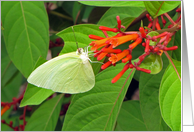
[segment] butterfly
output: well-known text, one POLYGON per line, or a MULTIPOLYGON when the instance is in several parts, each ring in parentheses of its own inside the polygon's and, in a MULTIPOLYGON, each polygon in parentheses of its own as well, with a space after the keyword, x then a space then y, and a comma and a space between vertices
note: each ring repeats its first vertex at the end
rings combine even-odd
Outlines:
POLYGON ((88 51, 84 51, 83 48, 78 48, 76 52, 67 53, 56 57, 50 60, 49 60, 35 69, 30 75, 27 80, 30 83, 37 86, 42 88, 49 89, 55 92, 66 93, 72 94, 81 93, 91 90, 94 87, 95 83, 95 76, 91 65, 89 61, 91 61, 88 56, 88 51))

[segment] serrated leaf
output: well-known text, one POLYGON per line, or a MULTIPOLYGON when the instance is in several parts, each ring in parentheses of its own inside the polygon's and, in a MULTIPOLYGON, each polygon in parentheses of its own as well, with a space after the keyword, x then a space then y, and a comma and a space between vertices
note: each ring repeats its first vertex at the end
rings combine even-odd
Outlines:
POLYGON ((136 7, 144 7, 144 5, 143 1, 79 1, 80 3, 92 6, 107 6, 105 7, 113 6, 120 7, 118 6, 127 7, 125 6, 131 7, 129 6, 136 7))
POLYGON ((46 11, 44 5, 44 3, 39 1, 4 1, 1 6, 1 10, 2 12, 1 16, 2 20, 2 24, 4 28, 3 33, 5 40, 6 47, 11 60, 12 60, 15 66, 20 70, 22 74, 26 77, 31 73, 36 62, 39 56, 46 58, 48 47, 49 42, 48 25, 48 20, 46 11))
POLYGON ((181 5, 181 1, 144 1, 145 6, 147 10, 150 14, 151 15, 155 18, 160 15, 170 11, 177 7, 180 3, 181 5))
POLYGON ((116 83, 112 84, 111 85, 111 80, 122 70, 125 64, 119 64, 115 66, 117 67, 110 67, 103 71, 99 73, 96 77, 96 82, 94 88, 88 92, 82 94, 78 94, 73 97, 70 105, 66 114, 62 130, 65 131, 79 131, 77 130, 84 131, 111 131, 114 129, 118 113, 130 82, 134 74, 135 70, 133 71, 124 87, 122 91, 121 90, 124 83, 127 78, 127 77, 131 71, 131 69, 125 72, 125 73, 116 83))
POLYGON ((143 60, 143 62, 138 66, 145 69, 151 70, 151 73, 149 74, 155 74, 159 73, 162 69, 163 67, 163 63, 162 59, 160 55, 154 54, 151 53, 148 57, 143 60))
POLYGON ((139 101, 135 100, 129 100, 131 101, 127 101, 123 102, 121 109, 118 116, 116 130, 125 131, 147 131, 142 115, 140 107, 139 101))
MULTIPOLYGON (((27 88, 24 94, 24 96, 20 104, 20 108, 21 107, 28 105, 39 105, 41 103, 51 95, 54 93, 52 90, 42 88, 35 86, 31 84, 28 84, 27 88)), ((46 60, 40 57, 36 64, 34 69, 35 69, 39 66, 45 62, 46 62, 46 60)))
POLYGON ((98 25, 108 26, 109 27, 113 28, 117 26, 117 23, 116 16, 119 16, 122 22, 121 24, 125 26, 127 28, 135 19, 136 18, 143 13, 143 12, 145 8, 143 7, 113 7, 109 9, 101 18, 98 23, 98 25))
POLYGON ((25 128, 25 131, 54 131, 58 120, 59 115, 61 108, 62 103, 64 95, 65 94, 61 94, 47 101, 43 104, 33 113, 28 122, 25 128))
POLYGON ((181 62, 177 61, 172 59, 173 63, 175 67, 170 63, 165 72, 163 76, 160 88, 159 96, 161 113, 162 113, 162 118, 163 116, 164 120, 173 131, 181 131, 181 62))
MULTIPOLYGON (((90 39, 88 36, 91 34, 99 36, 104 37, 103 31, 99 30, 99 26, 90 24, 81 24, 83 25, 79 25, 73 26, 74 31, 73 33, 72 27, 67 28, 57 34, 59 36, 63 39, 65 44, 60 54, 62 54, 70 52, 75 52, 77 49, 76 41, 78 43, 78 46, 79 48, 89 46, 90 42, 95 40, 90 39), (75 33, 75 38, 74 36, 75 33), (76 40, 75 39, 76 36, 76 40)), ((97 63, 92 63, 93 71, 94 69, 94 74, 97 74, 99 72, 101 64, 97 63)), ((107 34, 110 36, 114 36, 116 34, 111 32, 107 34)), ((91 58, 92 61, 96 61, 96 58, 92 57, 94 58, 91 58)), ((89 49, 90 51, 90 48, 89 49)))
POLYGON ((144 121, 145 121, 146 127, 148 131, 159 131, 170 130, 163 120, 161 114, 159 106, 159 89, 162 77, 166 68, 168 65, 168 59, 164 55, 162 56, 163 62, 163 68, 161 72, 157 74, 154 75, 141 72, 139 83, 139 87, 140 105, 141 109, 144 121))

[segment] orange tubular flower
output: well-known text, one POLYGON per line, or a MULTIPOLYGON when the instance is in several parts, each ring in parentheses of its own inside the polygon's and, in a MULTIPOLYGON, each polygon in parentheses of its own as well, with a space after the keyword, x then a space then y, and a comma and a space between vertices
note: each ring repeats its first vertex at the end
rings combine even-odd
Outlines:
POLYGON ((11 106, 7 105, 1 110, 1 116, 7 111, 10 107, 11 106))
POLYGON ((102 52, 109 53, 113 53, 117 54, 122 52, 122 50, 120 49, 115 49, 111 48, 113 49, 105 48, 101 50, 102 52))
POLYGON ((98 61, 102 60, 108 53, 103 53, 103 52, 99 54, 97 58, 98 61))
POLYGON ((119 32, 118 31, 118 29, 114 28, 104 27, 106 26, 100 26, 99 29, 105 31, 119 32))
POLYGON ((143 38, 146 38, 146 34, 143 27, 140 27, 139 30, 140 31, 143 38))
POLYGON ((111 58, 110 56, 109 61, 113 62, 111 63, 114 64, 120 60, 124 57, 128 55, 129 54, 129 50, 124 50, 124 51, 120 53, 115 55, 116 54, 111 54, 111 58))
POLYGON ((157 30, 161 30, 161 28, 158 22, 156 22, 156 28, 157 30))
POLYGON ((92 34, 88 36, 90 37, 88 38, 98 40, 104 39, 104 38, 99 36, 93 35, 92 34))
POLYGON ((113 48, 117 47, 117 46, 122 44, 128 41, 132 40, 136 40, 137 39, 139 35, 137 34, 129 34, 131 35, 120 36, 122 37, 111 38, 110 40, 110 44, 114 45, 113 46, 113 48))
POLYGON ((105 70, 103 69, 105 69, 113 63, 110 61, 107 62, 101 66, 101 69, 105 70))
POLYGON ((122 63, 125 63, 133 58, 132 57, 130 54, 125 57, 127 58, 122 59, 122 63))
POLYGON ((136 41, 129 45, 130 50, 131 49, 135 49, 134 48, 143 41, 142 40, 141 38, 137 38, 136 41))
POLYGON ((116 36, 114 36, 112 37, 106 38, 95 41, 93 41, 88 45, 92 46, 91 50, 97 50, 97 49, 102 47, 108 45, 108 43, 106 43, 106 41, 114 37, 116 36))
POLYGON ((113 78, 111 82, 113 83, 117 82, 120 78, 125 72, 125 71, 129 69, 129 63, 125 65, 122 71, 113 78))

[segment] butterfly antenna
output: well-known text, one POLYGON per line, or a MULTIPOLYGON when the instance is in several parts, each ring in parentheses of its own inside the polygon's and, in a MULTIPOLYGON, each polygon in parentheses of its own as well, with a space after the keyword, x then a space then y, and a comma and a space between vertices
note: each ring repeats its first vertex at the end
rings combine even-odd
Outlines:
POLYGON ((79 48, 78 45, 75 35, 75 33, 72 25, 72 29, 74 34, 75 42, 76 40, 77 50, 79 48))

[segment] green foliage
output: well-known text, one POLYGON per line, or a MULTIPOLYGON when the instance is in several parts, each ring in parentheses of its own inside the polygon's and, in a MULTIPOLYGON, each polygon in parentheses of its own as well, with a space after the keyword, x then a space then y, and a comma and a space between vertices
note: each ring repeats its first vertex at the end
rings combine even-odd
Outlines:
POLYGON ((124 88, 122 88, 123 84, 124 84, 125 80, 131 71, 132 70, 128 70, 119 80, 119 81, 114 84, 110 83, 112 79, 118 72, 122 70, 124 64, 118 64, 117 67, 111 67, 103 71, 96 75, 96 83, 94 88, 88 92, 75 95, 74 95, 70 106, 65 118, 64 123, 62 130, 65 131, 86 131, 90 130, 95 131, 112 131, 116 122, 115 123, 120 108, 128 87, 127 87, 133 77, 134 71, 133 71, 124 88), (98 111, 96 112, 93 111, 98 111))
MULTIPOLYGON (((148 33, 147 36, 149 35, 149 36, 153 37, 154 36, 158 36, 159 34, 159 33, 155 31, 152 31, 148 33)), ((158 43, 160 39, 158 37, 157 42, 150 40, 150 44, 149 45, 153 46, 157 44, 158 43)))
POLYGON ((128 6, 129 7, 144 7, 143 1, 78 1, 83 4, 89 5, 92 6, 90 5, 97 6, 108 6, 115 7, 113 6, 118 7, 122 7, 120 6, 124 7, 128 6))
POLYGON ((160 105, 161 112, 164 120, 173 131, 181 131, 181 91, 181 62, 177 61, 172 59, 172 63, 170 63, 165 72, 162 78, 159 95, 160 105))
POLYGON ((161 131, 170 130, 163 120, 163 118, 162 118, 159 106, 159 89, 162 77, 166 68, 168 65, 168 61, 166 57, 164 55, 163 58, 163 63, 164 65, 162 71, 161 70, 158 74, 152 75, 154 74, 149 74, 141 72, 139 83, 140 95, 140 105, 143 117, 148 131, 152 130, 155 131, 161 131))
POLYGON ((160 15, 170 11, 177 7, 177 6, 181 4, 181 1, 144 1, 145 6, 147 10, 154 18, 160 15))
POLYGON ((174 37, 174 46, 178 46, 178 49, 173 51, 172 54, 172 58, 176 60, 181 61, 181 42, 180 44, 181 40, 181 31, 179 31, 181 30, 177 31, 174 37))
POLYGON ((163 65, 163 63, 162 59, 160 55, 154 54, 151 53, 148 57, 144 59, 144 60, 140 65, 139 67, 151 70, 151 73, 149 74, 155 74, 159 73, 162 69, 163 65))
MULTIPOLYGON (((112 54, 97 62, 97 58, 95 58, 90 43, 97 40, 88 38, 90 34, 106 38, 106 36, 99 28, 99 26, 105 26, 111 28, 117 28, 117 21, 116 16, 120 17, 122 26, 121 31, 130 34, 138 33, 140 37, 139 27, 146 27, 150 23, 145 15, 149 13, 153 18, 157 18, 162 30, 154 31, 150 27, 147 36, 156 36, 165 31, 172 32, 173 28, 167 28, 171 23, 164 15, 164 18, 167 22, 165 26, 162 26, 161 14, 168 13, 175 22, 181 13, 176 12, 177 7, 180 6, 181 1, 43 1, 1 1, 1 8, 2 31, 1 40, 1 98, 2 104, 11 103, 11 107, 0 118, 8 123, 13 120, 13 128, 20 126, 21 131, 24 121, 21 117, 25 114, 25 131, 126 131, 181 131, 181 30, 175 29, 175 33, 171 38, 167 47, 178 46, 178 50, 168 51, 164 51, 161 56, 153 51, 143 61, 139 67, 151 70, 151 75, 129 67, 116 83, 111 83, 112 79, 121 74, 126 67, 126 63, 121 63, 122 60, 118 61, 115 66, 111 66, 102 71, 101 66, 106 63, 112 54), (50 90, 35 86, 27 82, 26 78, 32 73, 32 71, 47 61, 50 55, 52 58, 64 54, 77 51, 77 43, 78 47, 88 49, 92 67, 95 75, 95 86, 88 92, 71 95, 56 93, 50 90), (137 80, 139 91, 139 100, 131 100, 130 92, 134 86, 134 79, 137 80), (14 102, 17 98, 23 98, 20 100, 14 102), (168 58, 165 56, 169 54, 168 58)), ((139 56, 145 52, 145 48, 141 45, 147 38, 143 38, 141 43, 131 51, 132 59, 132 64, 136 65, 139 60, 139 56)), ((131 40, 116 47, 115 49, 125 50, 135 41, 131 40)), ((1 122, 1 131, 11 131, 14 129, 1 122)), ((119 33, 107 31, 108 37, 113 37, 119 33)), ((150 40, 150 46, 155 47, 158 42, 161 38, 156 42, 150 40)), ((64 76, 64 81, 70 76, 64 76)), ((5 107, 2 105, 1 110, 3 111, 5 107)), ((76 74, 78 78, 82 76, 76 74)))
POLYGON ((110 9, 106 11, 106 12, 101 18, 98 23, 98 25, 108 26, 109 27, 113 28, 117 26, 116 20, 116 16, 119 16, 122 21, 122 25, 123 25, 127 28, 136 18, 142 14, 145 8, 143 7, 111 7, 110 9))
POLYGON ((33 1, 16 1, 12 2, 4 1, 1 6, 2 14, 1 19, 2 17, 2 23, 4 28, 3 33, 5 40, 6 47, 11 60, 12 60, 15 66, 20 70, 22 74, 26 77, 31 73, 36 62, 39 56, 41 56, 46 57, 47 53, 48 43, 49 38, 48 33, 48 19, 46 13, 46 11, 44 7, 43 2, 33 1))
POLYGON ((114 130, 121 131, 146 131, 147 129, 142 116, 140 105, 139 101, 131 100, 129 101, 127 101, 123 102, 120 112, 118 116, 116 127, 116 129, 114 130))
POLYGON ((26 126, 25 131, 54 131, 57 123, 61 107, 63 99, 64 94, 61 94, 49 100, 42 105, 34 112, 29 121, 27 125, 26 126), (37 121, 38 119, 38 123, 37 121))

